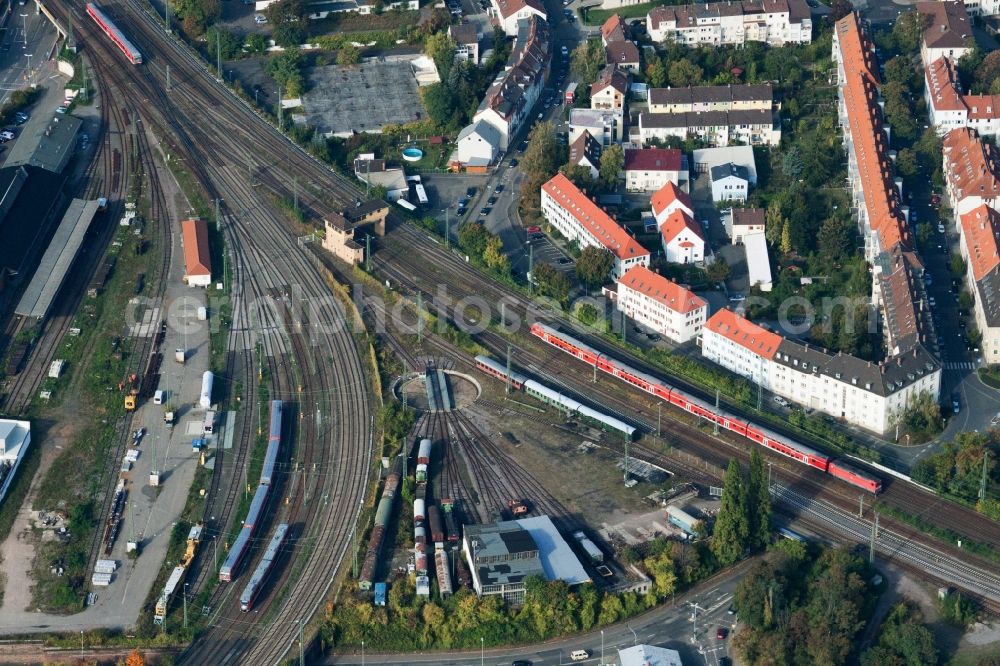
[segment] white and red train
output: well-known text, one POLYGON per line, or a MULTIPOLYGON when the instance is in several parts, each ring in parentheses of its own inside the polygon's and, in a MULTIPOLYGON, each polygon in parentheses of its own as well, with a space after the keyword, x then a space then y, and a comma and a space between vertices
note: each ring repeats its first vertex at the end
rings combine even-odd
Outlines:
POLYGON ((874 493, 882 491, 881 480, 840 460, 835 459, 780 434, 719 409, 708 403, 670 386, 658 378, 634 368, 619 360, 605 354, 565 333, 541 323, 534 323, 531 328, 531 333, 551 345, 606 373, 618 378, 683 410, 717 424, 722 428, 729 430, 773 451, 838 478, 848 483, 874 493))
POLYGON ((125 55, 132 64, 142 64, 142 56, 138 49, 129 41, 115 24, 93 3, 86 4, 86 11, 97 24, 125 55))

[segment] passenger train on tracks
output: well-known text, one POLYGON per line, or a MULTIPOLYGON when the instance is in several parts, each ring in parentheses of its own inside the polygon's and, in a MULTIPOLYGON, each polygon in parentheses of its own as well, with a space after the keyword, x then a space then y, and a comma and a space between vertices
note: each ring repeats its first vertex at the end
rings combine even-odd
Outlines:
POLYGON ((141 53, 110 19, 96 4, 88 3, 86 6, 86 11, 97 24, 124 54, 132 64, 141 64, 143 61, 141 53))
POLYGON ((786 436, 750 422, 742 417, 735 416, 669 385, 660 379, 637 369, 594 348, 568 334, 541 323, 534 323, 531 328, 531 333, 551 345, 602 371, 657 397, 685 411, 717 424, 723 428, 747 438, 760 445, 796 461, 824 472, 855 486, 876 494, 882 490, 881 480, 853 466, 797 442, 786 436))

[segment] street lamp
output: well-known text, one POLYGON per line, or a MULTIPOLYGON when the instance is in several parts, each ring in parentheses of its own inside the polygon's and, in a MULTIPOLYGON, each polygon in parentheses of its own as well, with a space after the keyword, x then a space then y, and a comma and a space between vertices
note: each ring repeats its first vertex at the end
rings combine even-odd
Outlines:
POLYGON ((365 662, 365 644, 363 640, 361 641, 362 655, 362 666, 364 666, 365 662))
POLYGON ((604 631, 602 628, 601 633, 601 641, 602 639, 601 648, 601 662, 600 666, 604 666, 604 631))
POLYGON ((31 58, 33 54, 28 53, 30 54, 26 54, 27 59, 28 61, 26 77, 26 80, 30 82, 31 78, 31 58))
POLYGON ((481 666, 485 665, 484 664, 484 639, 485 638, 481 637, 481 666))
POLYGON ((637 635, 634 629, 627 623, 626 626, 633 634, 634 640, 634 645, 637 645, 638 642, 637 635))
POLYGON ((28 16, 27 12, 19 15, 23 18, 24 45, 23 48, 27 49, 27 37, 26 20, 28 16))

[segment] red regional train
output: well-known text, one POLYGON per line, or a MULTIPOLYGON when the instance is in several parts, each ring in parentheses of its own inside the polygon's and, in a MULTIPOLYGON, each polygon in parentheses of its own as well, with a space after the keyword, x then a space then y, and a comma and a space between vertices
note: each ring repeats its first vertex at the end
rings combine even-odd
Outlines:
POLYGON ((142 64, 142 56, 140 52, 110 19, 104 13, 96 4, 88 3, 86 6, 86 11, 98 25, 123 53, 132 64, 142 64))
POLYGON ((601 352, 565 333, 541 323, 534 323, 530 329, 533 335, 592 366, 659 398, 685 411, 706 419, 773 451, 838 478, 848 483, 876 494, 882 490, 882 481, 844 462, 791 440, 787 437, 716 408, 712 405, 668 385, 658 378, 634 368, 601 352))

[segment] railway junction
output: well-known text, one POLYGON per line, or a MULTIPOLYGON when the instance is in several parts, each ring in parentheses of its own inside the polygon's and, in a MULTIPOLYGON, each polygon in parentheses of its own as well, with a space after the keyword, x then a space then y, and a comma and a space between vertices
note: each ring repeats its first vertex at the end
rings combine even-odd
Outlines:
MULTIPOLYGON (((101 170, 102 189, 114 191, 109 205, 116 217, 124 212, 125 186, 107 187, 135 169, 122 169, 122 159, 146 174, 163 247, 177 248, 176 229, 183 212, 172 204, 160 155, 171 154, 211 199, 219 202, 219 235, 227 246, 227 267, 221 272, 228 303, 213 307, 208 301, 185 305, 158 342, 157 314, 146 314, 135 335, 137 375, 157 350, 167 350, 160 386, 180 403, 193 406, 198 379, 209 366, 221 379, 211 402, 227 413, 208 453, 214 468, 204 501, 205 528, 194 562, 198 573, 187 578, 182 597, 192 594, 208 600, 199 610, 209 618, 206 630, 183 656, 190 663, 274 663, 299 649, 301 628, 323 605, 338 573, 345 571, 357 519, 371 494, 373 416, 378 397, 370 395, 367 340, 352 335, 361 328, 349 302, 329 297, 334 267, 306 246, 273 213, 273 197, 290 197, 290 182, 301 183, 303 207, 314 214, 331 206, 348 207, 361 195, 353 183, 339 178, 294 147, 218 84, 184 49, 164 36, 157 20, 133 2, 110 5, 106 15, 143 46, 143 69, 123 66, 120 53, 78 10, 53 2, 52 12, 69 23, 69 16, 86 39, 102 93, 131 100, 122 109, 102 105, 102 120, 109 129, 94 168, 101 170), (224 549, 247 514, 244 487, 255 480, 240 478, 261 461, 254 443, 266 418, 265 398, 286 401, 293 417, 282 431, 289 444, 276 461, 275 489, 268 500, 267 536, 242 567, 241 585, 213 584, 224 549), (247 616, 238 603, 243 582, 256 567, 272 529, 289 523, 293 536, 288 541, 288 562, 278 567, 269 595, 247 616), (211 317, 227 316, 229 327, 216 362, 211 358, 207 324, 202 339, 187 331, 203 302, 211 317), (171 349, 199 349, 178 366, 170 356, 171 349), (207 116, 196 128, 181 120, 198 113, 207 116), (141 117, 141 132, 123 133, 141 117)), ((726 458, 746 456, 747 442, 725 434, 709 434, 702 417, 692 417, 669 410, 665 422, 655 398, 606 378, 592 381, 590 369, 527 335, 509 337, 484 326, 473 335, 476 344, 500 359, 512 344, 515 368, 544 380, 550 392, 535 391, 550 407, 519 395, 512 397, 496 379, 479 410, 430 408, 412 432, 444 444, 433 478, 440 486, 438 499, 458 499, 479 522, 490 522, 521 498, 566 531, 580 526, 572 514, 581 509, 546 490, 546 466, 519 462, 519 442, 554 434, 561 438, 600 443, 603 471, 615 478, 614 462, 630 455, 709 486, 717 480, 726 458), (574 417, 567 422, 551 404, 569 399, 612 418, 642 435, 635 444, 574 417), (494 436, 498 423, 521 419, 522 439, 494 436), (664 431, 675 445, 664 453, 660 441, 664 431)), ((158 553, 173 515, 183 507, 185 475, 193 475, 199 457, 190 448, 191 424, 204 424, 204 415, 187 409, 172 430, 149 401, 116 422, 117 453, 110 460, 101 497, 100 533, 120 516, 112 481, 119 478, 122 453, 131 448, 142 451, 128 476, 130 514, 137 496, 141 540, 149 540, 135 570, 164 557, 158 553), (144 495, 144 479, 159 471, 165 490, 144 495), (140 447, 130 447, 135 431, 146 427, 140 447)), ((536 306, 523 296, 482 276, 453 253, 416 232, 397 224, 374 258, 375 273, 411 298, 419 294, 440 318, 463 322, 451 303, 435 302, 433 284, 448 283, 456 295, 507 303, 507 315, 526 316, 536 306)), ((871 508, 860 521, 848 521, 844 508, 856 506, 855 490, 781 458, 773 459, 776 496, 789 511, 841 542, 864 541, 871 508), (798 492, 804 487, 813 496, 808 502, 798 492)), ((972 557, 909 530, 900 537, 890 528, 877 536, 876 547, 936 576, 950 577, 988 601, 1000 598, 998 584, 972 557), (912 555, 902 556, 901 541, 918 541, 912 555)), ((427 371, 426 356, 443 368, 476 377, 471 354, 449 343, 429 339, 421 360, 412 351, 412 336, 388 334, 387 339, 410 373, 427 371)), ((192 292, 179 284, 179 252, 163 252, 164 264, 144 308, 173 311, 172 299, 192 292)), ((957 509, 950 509, 954 528, 998 544, 996 529, 957 509)), ((100 609, 129 597, 128 604, 143 605, 144 595, 111 586, 94 605, 100 609)), ((900 481, 891 481, 885 494, 886 501, 932 501, 900 481)), ((36 345, 25 371, 37 372, 55 353, 55 342, 36 345)), ((34 379, 14 388, 11 399, 26 401, 39 385, 34 379)), ((430 392, 428 407, 444 407, 447 379, 430 392)), ((368 284, 365 315, 385 293, 368 284)), ((140 578, 129 566, 116 579, 123 582, 140 578)), ((110 551, 120 557, 123 538, 110 551)), ((68 333, 68 317, 56 332, 68 333)), ((99 256, 86 265, 96 271, 99 256)))

